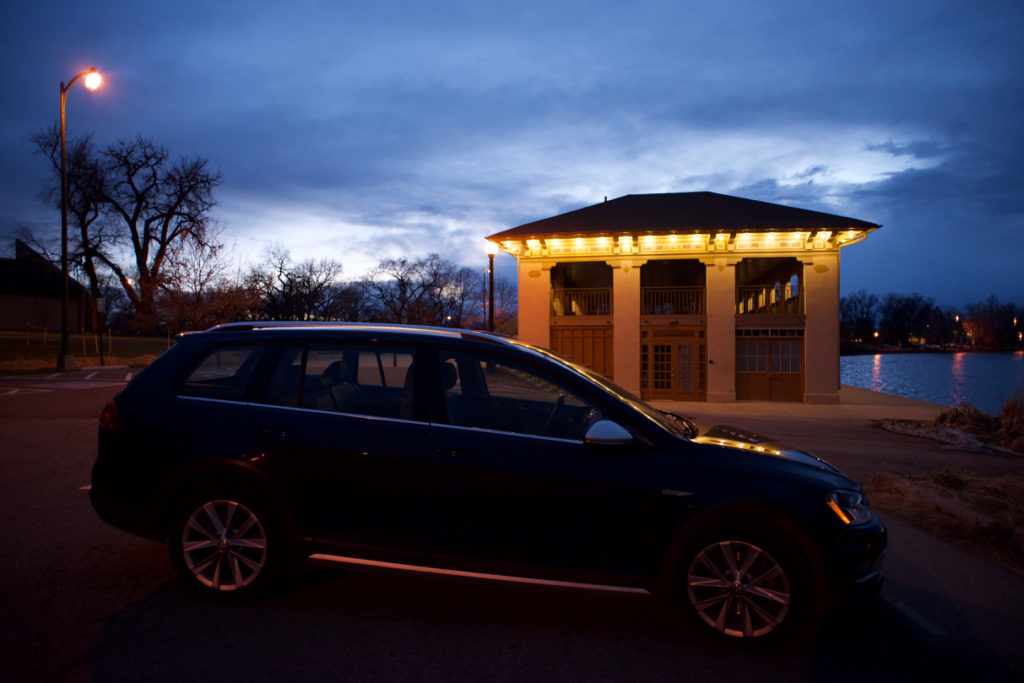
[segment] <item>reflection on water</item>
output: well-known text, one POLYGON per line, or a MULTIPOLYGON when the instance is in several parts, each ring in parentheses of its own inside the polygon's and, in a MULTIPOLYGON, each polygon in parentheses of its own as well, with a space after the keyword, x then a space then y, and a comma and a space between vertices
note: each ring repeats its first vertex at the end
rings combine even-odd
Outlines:
POLYGON ((873 369, 870 387, 873 391, 884 391, 883 387, 884 383, 882 377, 882 354, 876 354, 873 358, 873 369))
POLYGON ((970 402, 967 397, 964 389, 965 381, 965 353, 961 352, 953 355, 952 375, 953 381, 951 393, 953 405, 957 405, 970 402))
POLYGON ((844 384, 953 406, 965 401, 989 413, 998 413, 1004 402, 1016 394, 1024 396, 1024 351, 994 353, 927 353, 881 354, 870 356, 847 356, 840 359, 841 380, 844 384))

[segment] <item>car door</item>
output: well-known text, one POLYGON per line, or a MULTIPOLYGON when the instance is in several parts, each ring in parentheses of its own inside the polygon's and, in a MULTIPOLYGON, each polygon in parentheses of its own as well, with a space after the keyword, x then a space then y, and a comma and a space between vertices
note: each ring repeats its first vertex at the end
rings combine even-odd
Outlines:
POLYGON ((286 487, 304 535, 313 538, 327 550, 350 555, 400 561, 419 561, 427 539, 425 475, 430 466, 429 421, 419 415, 415 396, 416 358, 412 346, 355 343, 291 344, 282 349, 261 402, 250 406, 250 420, 262 446, 261 455, 286 487))
POLYGON ((543 367, 501 355, 474 350, 441 350, 438 395, 443 396, 443 416, 432 424, 431 435, 438 474, 430 562, 439 565, 584 580, 648 575, 663 555, 668 533, 661 518, 673 501, 668 500, 658 483, 664 469, 673 466, 637 438, 635 444, 600 450, 583 444, 588 426, 608 416, 598 392, 588 394, 543 367))

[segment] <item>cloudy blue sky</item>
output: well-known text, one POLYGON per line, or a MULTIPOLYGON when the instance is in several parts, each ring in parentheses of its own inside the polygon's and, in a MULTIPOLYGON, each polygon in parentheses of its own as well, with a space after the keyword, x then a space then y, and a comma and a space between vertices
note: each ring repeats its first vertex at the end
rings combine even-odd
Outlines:
MULTIPOLYGON (((57 119, 59 83, 94 65, 105 74, 105 86, 94 94, 76 85, 68 101, 68 132, 91 131, 100 144, 140 133, 180 155, 204 155, 224 176, 216 215, 239 259, 253 259, 274 240, 300 258, 327 255, 342 261, 347 277, 359 276, 384 257, 440 252, 463 264, 483 266, 484 235, 629 193, 707 190, 852 216, 885 225, 865 242, 843 250, 842 291, 918 292, 954 307, 995 295, 1024 304, 1024 1, 819 0, 497 1, 253 2, 68 2, 8 0, 0 11, 4 88, 0 133, 0 237, 12 237, 21 226, 40 231, 59 227, 59 216, 37 198, 48 168, 25 137, 57 119)), ((512 258, 502 255, 501 270, 513 272, 512 258)))

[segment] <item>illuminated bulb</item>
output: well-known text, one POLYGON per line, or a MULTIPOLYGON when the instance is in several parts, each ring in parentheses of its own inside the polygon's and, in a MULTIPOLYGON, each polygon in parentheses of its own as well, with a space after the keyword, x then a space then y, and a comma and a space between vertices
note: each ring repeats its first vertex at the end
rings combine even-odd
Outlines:
POLYGON ((102 84, 102 77, 99 72, 92 70, 86 75, 84 83, 89 90, 96 90, 102 84))

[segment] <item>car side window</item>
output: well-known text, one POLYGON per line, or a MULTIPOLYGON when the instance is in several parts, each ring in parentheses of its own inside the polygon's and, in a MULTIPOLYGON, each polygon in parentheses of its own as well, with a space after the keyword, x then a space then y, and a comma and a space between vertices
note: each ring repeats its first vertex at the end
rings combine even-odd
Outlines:
POLYGON ((266 348, 262 345, 250 345, 246 346, 236 346, 214 347, 205 354, 184 379, 179 388, 179 395, 227 400, 245 400, 247 391, 266 348))
POLYGON ((305 357, 305 345, 292 344, 285 346, 276 363, 266 390, 263 402, 268 404, 292 407, 300 407, 303 381, 303 368, 305 357))
POLYGON ((413 419, 413 363, 414 353, 412 348, 353 344, 319 344, 315 345, 288 345, 282 352, 271 375, 264 401, 269 404, 323 411, 403 419, 413 419))
POLYGON ((582 440, 587 428, 602 417, 600 410, 557 380, 524 365, 471 352, 451 351, 442 356, 441 374, 445 392, 445 403, 449 423, 454 425, 531 435, 582 440))

